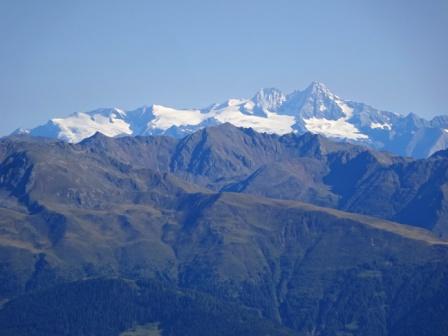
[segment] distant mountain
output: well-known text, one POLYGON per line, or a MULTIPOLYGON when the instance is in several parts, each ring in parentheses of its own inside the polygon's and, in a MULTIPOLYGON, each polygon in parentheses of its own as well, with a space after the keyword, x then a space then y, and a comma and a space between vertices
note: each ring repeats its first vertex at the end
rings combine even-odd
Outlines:
POLYGON ((442 150, 427 160, 402 159, 355 145, 334 142, 314 134, 277 136, 225 124, 206 128, 179 140, 169 137, 132 137, 110 138, 98 133, 77 144, 27 136, 12 136, 0 140, 0 335, 128 335, 134 329, 150 328, 164 335, 445 335, 448 328, 448 243, 428 230, 377 218, 309 204, 313 202, 343 208, 366 197, 375 211, 390 201, 392 211, 413 204, 414 213, 437 217, 446 207, 444 195, 448 154, 442 150))
MULTIPOLYGON (((368 215, 428 229, 443 237, 448 237, 448 150, 439 152, 424 160, 397 157, 362 146, 330 140, 322 136, 308 133, 302 135, 288 134, 281 136, 274 134, 258 133, 250 129, 239 128, 227 123, 214 127, 207 127, 181 139, 163 136, 151 137, 128 137, 110 138, 98 133, 75 146, 84 150, 139 169, 151 169, 160 173, 166 172, 195 186, 217 192, 224 191, 246 193, 267 197, 288 200, 295 200, 356 213, 368 215)), ((12 138, 3 140, 3 144, 15 143, 12 138)), ((22 137, 22 141, 36 142, 32 138, 22 137)), ((92 174, 84 171, 85 179, 92 174)))
POLYGON ((448 116, 440 116, 428 121, 413 114, 406 116, 379 110, 362 103, 345 100, 332 93, 323 83, 313 82, 304 90, 299 90, 287 95, 274 88, 261 90, 249 99, 230 99, 224 103, 214 104, 202 109, 178 109, 157 105, 143 107, 130 111, 125 111, 115 108, 101 109, 83 113, 76 113, 64 118, 51 119, 47 124, 28 130, 19 129, 15 133, 28 133, 32 135, 56 138, 75 143, 93 135, 97 131, 110 136, 135 135, 169 135, 179 138, 205 127, 228 122, 239 127, 250 127, 257 131, 283 135, 291 132, 301 134, 308 131, 332 138, 370 146, 377 149, 384 150, 400 155, 422 158, 427 157, 437 151, 448 147, 448 116))

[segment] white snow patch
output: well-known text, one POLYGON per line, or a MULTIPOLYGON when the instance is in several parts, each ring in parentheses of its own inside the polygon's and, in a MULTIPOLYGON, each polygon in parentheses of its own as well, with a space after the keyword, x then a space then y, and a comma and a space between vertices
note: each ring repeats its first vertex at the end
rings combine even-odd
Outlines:
POLYGON ((345 115, 345 119, 344 117, 343 119, 347 120, 351 118, 353 114, 353 109, 351 108, 344 102, 337 97, 335 100, 335 102, 339 107, 345 115))
POLYGON ((212 108, 207 112, 196 110, 179 110, 156 105, 153 108, 153 113, 156 118, 148 123, 149 128, 166 130, 172 126, 196 126, 208 119, 215 118, 218 122, 223 123, 228 122, 238 127, 252 128, 260 132, 283 134, 289 133, 293 131, 292 127, 295 122, 294 116, 280 115, 272 112, 266 111, 266 116, 249 115, 241 112, 241 107, 249 111, 254 108, 253 102, 241 99, 230 99, 227 103, 212 108))
POLYGON ((165 130, 173 126, 198 125, 208 117, 209 114, 203 113, 199 110, 193 110, 175 109, 166 107, 159 105, 153 105, 153 112, 155 119, 151 120, 148 125, 149 127, 154 128, 165 130))
POLYGON ((367 139, 369 137, 367 135, 360 133, 358 129, 352 124, 347 122, 345 118, 341 118, 337 120, 331 120, 323 118, 317 118, 313 117, 308 119, 304 119, 305 126, 310 132, 324 135, 330 137, 345 138, 355 140, 367 139))
POLYGON ((371 128, 374 129, 386 129, 391 130, 392 128, 392 126, 390 124, 386 123, 376 123, 372 122, 370 125, 371 128))
POLYGON ((243 106, 246 110, 250 110, 250 111, 254 109, 255 107, 255 103, 252 101, 248 101, 248 102, 243 105, 243 106))
POLYGON ((80 142, 82 140, 91 136, 97 132, 100 132, 107 136, 113 137, 124 134, 132 134, 132 131, 127 123, 123 120, 119 118, 114 114, 108 116, 103 114, 90 115, 86 113, 76 113, 66 118, 60 118, 52 119, 52 122, 59 127, 60 131, 59 132, 58 138, 74 143, 80 142))
POLYGON ((28 129, 23 128, 19 128, 17 129, 12 133, 15 134, 21 135, 30 134, 30 130, 28 129))
POLYGON ((266 117, 245 114, 241 113, 239 106, 234 106, 229 108, 225 108, 218 110, 213 110, 210 112, 216 120, 222 123, 228 122, 238 127, 250 127, 260 132, 283 134, 289 133, 293 131, 292 126, 295 122, 295 118, 292 116, 280 115, 272 112, 266 111, 266 117))
POLYGON ((230 106, 235 106, 240 105, 246 101, 247 100, 237 99, 229 99, 227 103, 229 107, 230 106))
POLYGON ((342 111, 345 116, 336 120, 330 120, 330 119, 311 117, 313 118, 304 119, 306 129, 311 132, 321 134, 330 137, 343 138, 355 140, 368 139, 367 135, 363 134, 352 124, 347 121, 353 116, 353 109, 350 107, 336 96, 335 97, 335 102, 342 111))

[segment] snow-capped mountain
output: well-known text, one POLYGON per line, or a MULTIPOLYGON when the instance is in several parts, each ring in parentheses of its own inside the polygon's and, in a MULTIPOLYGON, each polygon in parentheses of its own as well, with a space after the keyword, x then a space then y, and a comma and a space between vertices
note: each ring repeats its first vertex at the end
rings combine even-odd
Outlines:
POLYGON ((220 104, 214 104, 202 109, 179 109, 158 105, 147 106, 129 111, 124 111, 117 108, 100 109, 89 112, 76 113, 64 118, 55 118, 45 124, 29 130, 20 129, 17 133, 28 133, 32 135, 58 138, 70 142, 79 142, 99 131, 108 136, 135 135, 169 135, 177 137, 184 136, 204 127, 228 122, 239 127, 249 127, 261 132, 281 134, 311 132, 346 141, 368 145, 378 149, 386 150, 397 154, 418 157, 426 157, 438 150, 448 148, 448 116, 440 116, 428 121, 413 114, 406 116, 376 109, 368 105, 343 99, 333 93, 323 83, 313 82, 305 90, 298 90, 287 95, 274 88, 262 89, 249 99, 230 99, 220 104))

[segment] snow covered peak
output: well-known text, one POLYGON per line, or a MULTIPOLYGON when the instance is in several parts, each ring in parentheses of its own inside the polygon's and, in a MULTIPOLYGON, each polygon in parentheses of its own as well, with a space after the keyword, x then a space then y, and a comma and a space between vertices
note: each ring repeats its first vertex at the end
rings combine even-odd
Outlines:
POLYGON ((251 99, 257 107, 269 111, 275 111, 286 101, 286 96, 279 90, 275 88, 264 88, 257 92, 255 96, 251 99))
POLYGON ((193 132, 203 127, 228 122, 241 127, 251 127, 258 131, 281 134, 292 132, 312 131, 333 136, 340 134, 343 138, 351 128, 344 124, 344 132, 329 128, 339 127, 351 117, 351 111, 344 102, 330 92, 324 84, 318 82, 314 82, 303 91, 297 91, 287 96, 276 88, 265 88, 260 90, 250 99, 229 99, 221 104, 214 104, 204 109, 179 109, 154 104, 149 107, 142 107, 135 110, 126 111, 116 108, 105 108, 87 112, 75 113, 65 118, 56 118, 43 125, 31 130, 32 135, 55 137, 71 142, 78 142, 98 131, 108 136, 131 135, 148 135, 171 134, 179 136, 193 132), (343 118, 338 124, 326 122, 322 119, 332 120, 343 118), (311 118, 317 118, 310 122, 304 122, 311 118))
POLYGON ((314 118, 322 118, 331 120, 335 120, 346 116, 346 105, 344 101, 329 90, 324 84, 314 81, 304 91, 296 91, 288 95, 285 102, 278 113, 297 116, 301 119, 314 118))
POLYGON ((328 97, 333 99, 336 97, 337 99, 337 96, 330 91, 328 87, 324 84, 320 82, 316 81, 313 81, 302 93, 308 96, 321 97, 328 97))
MULTIPOLYGON (((259 132, 282 134, 293 132, 300 133, 309 131, 327 136, 376 146, 393 152, 397 143, 401 147, 409 145, 399 139, 419 139, 427 135, 436 141, 438 148, 448 142, 448 118, 439 117, 430 122, 411 114, 405 117, 394 113, 379 110, 365 104, 345 100, 332 93, 325 84, 315 81, 303 90, 298 90, 286 95, 276 88, 263 88, 250 99, 229 99, 220 104, 214 104, 202 109, 181 109, 158 105, 145 106, 134 110, 126 111, 116 108, 105 108, 87 112, 75 113, 64 118, 56 118, 29 131, 30 135, 57 138, 71 142, 78 142, 99 132, 108 136, 133 135, 168 135, 181 137, 208 126, 220 124, 227 122, 239 127, 250 127, 259 132)), ((395 152, 410 154, 406 146, 404 150, 395 152)), ((409 146, 416 146, 417 140, 412 140, 409 146)), ((28 130, 19 130, 15 133, 26 133, 28 130)))

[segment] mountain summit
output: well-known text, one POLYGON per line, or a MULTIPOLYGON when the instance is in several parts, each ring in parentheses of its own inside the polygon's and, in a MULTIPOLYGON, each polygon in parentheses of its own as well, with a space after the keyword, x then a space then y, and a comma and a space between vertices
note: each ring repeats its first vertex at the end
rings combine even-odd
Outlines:
POLYGON ((367 145, 377 149, 389 151, 395 154, 418 157, 427 157, 437 151, 448 147, 448 118, 440 116, 428 121, 413 114, 406 116, 377 109, 365 104, 342 99, 331 91, 324 83, 312 82, 307 88, 286 94, 275 88, 267 88, 259 90, 251 99, 230 99, 223 103, 211 105, 201 109, 180 109, 157 105, 126 111, 115 108, 100 109, 89 112, 76 113, 64 118, 55 118, 45 124, 29 130, 21 130, 15 132, 60 139, 70 142, 77 143, 99 131, 108 136, 135 135, 169 135, 179 138, 205 127, 228 122, 239 127, 253 128, 257 131, 278 134, 311 132, 332 138, 367 145))
POLYGON ((260 109, 266 111, 275 111, 286 101, 286 96, 279 90, 275 88, 264 88, 257 92, 257 94, 251 99, 255 106, 260 109))

